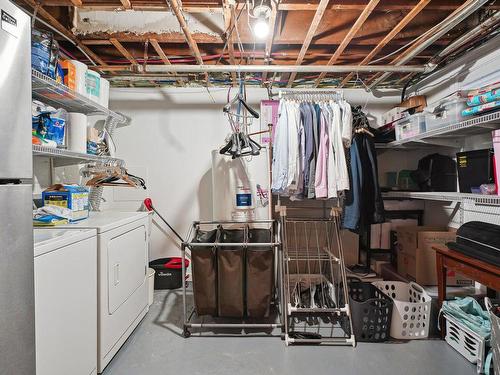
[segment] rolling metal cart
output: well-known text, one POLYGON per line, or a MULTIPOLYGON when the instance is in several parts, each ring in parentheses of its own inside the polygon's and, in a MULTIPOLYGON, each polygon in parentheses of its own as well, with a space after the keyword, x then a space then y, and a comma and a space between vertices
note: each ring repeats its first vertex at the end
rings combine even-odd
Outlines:
POLYGON ((191 290, 188 283, 184 283, 182 292, 183 304, 183 337, 190 337, 193 329, 212 330, 216 334, 221 330, 239 335, 263 331, 268 336, 282 336, 284 325, 284 312, 281 306, 282 276, 281 243, 279 239, 279 223, 273 220, 256 220, 247 222, 225 221, 195 221, 191 227, 187 237, 189 242, 182 242, 182 277, 186 280, 186 269, 184 260, 188 255, 191 259, 193 281, 191 290), (275 333, 275 329, 279 329, 279 334, 275 333))
POLYGON ((283 301, 286 314, 285 325, 285 341, 286 345, 298 343, 311 344, 356 345, 355 337, 353 331, 347 286, 346 271, 340 233, 340 209, 332 208, 331 217, 327 219, 314 219, 292 218, 287 216, 287 207, 278 205, 277 210, 280 216, 283 246, 283 301))

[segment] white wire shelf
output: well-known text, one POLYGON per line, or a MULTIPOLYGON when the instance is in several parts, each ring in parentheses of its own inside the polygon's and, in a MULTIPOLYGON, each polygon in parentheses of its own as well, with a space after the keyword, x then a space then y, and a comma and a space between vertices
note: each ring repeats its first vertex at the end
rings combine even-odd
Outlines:
POLYGON ((487 195, 467 193, 451 192, 388 192, 383 194, 383 198, 397 198, 416 199, 436 201, 457 202, 461 202, 466 201, 473 202, 478 205, 500 206, 500 195, 487 195))
POLYGON ((460 147, 463 141, 467 136, 486 133, 496 129, 500 129, 500 110, 480 116, 476 116, 464 121, 428 131, 413 137, 401 140, 394 141, 386 144, 378 144, 377 148, 385 149, 402 148, 416 148, 427 147, 435 145, 439 145, 451 147, 460 147))
POLYGON ((109 116, 121 122, 125 122, 126 118, 122 115, 106 108, 86 97, 70 89, 66 86, 58 83, 49 77, 33 69, 32 70, 32 94, 33 98, 42 102, 55 108, 63 108, 70 112, 74 112, 83 113, 89 115, 100 115, 109 116))
POLYGON ((65 159, 66 164, 73 164, 83 162, 97 161, 114 163, 118 165, 123 165, 124 161, 121 159, 115 158, 108 156, 101 156, 89 154, 80 153, 67 150, 39 145, 32 145, 33 156, 37 156, 50 157, 61 159, 65 159))

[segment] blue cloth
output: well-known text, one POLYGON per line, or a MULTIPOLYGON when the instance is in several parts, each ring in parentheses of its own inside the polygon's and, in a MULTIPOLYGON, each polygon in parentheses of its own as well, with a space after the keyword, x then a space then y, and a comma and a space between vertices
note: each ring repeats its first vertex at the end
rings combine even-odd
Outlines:
POLYGON ((358 145, 355 139, 352 143, 350 149, 350 154, 351 164, 350 173, 351 189, 346 192, 346 199, 344 208, 343 227, 350 230, 357 230, 360 218, 360 205, 361 201, 360 197, 363 181, 362 168, 358 145))

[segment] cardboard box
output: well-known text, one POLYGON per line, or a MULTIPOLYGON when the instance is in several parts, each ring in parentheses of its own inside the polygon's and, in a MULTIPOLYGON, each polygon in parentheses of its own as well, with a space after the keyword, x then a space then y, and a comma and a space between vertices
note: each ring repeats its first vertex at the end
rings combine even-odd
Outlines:
MULTIPOLYGON (((402 227, 397 230, 397 269, 399 274, 408 279, 416 282, 421 285, 437 285, 436 257, 435 252, 431 247, 435 244, 443 244, 455 240, 456 236, 456 232, 450 232, 446 228, 432 227, 402 227)), ((447 285, 453 285, 466 286, 473 285, 473 280, 469 279, 454 272, 450 271, 447 276, 447 285)))
POLYGON ((42 192, 42 200, 44 205, 49 205, 62 207, 70 209, 72 212, 71 217, 68 221, 73 222, 87 218, 89 215, 89 191, 85 187, 76 185, 67 185, 57 184, 51 186, 42 192))

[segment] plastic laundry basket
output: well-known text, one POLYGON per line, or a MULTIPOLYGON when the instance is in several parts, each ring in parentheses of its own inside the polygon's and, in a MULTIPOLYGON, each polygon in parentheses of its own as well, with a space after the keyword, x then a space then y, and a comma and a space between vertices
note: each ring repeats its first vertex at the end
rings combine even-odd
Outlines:
POLYGON ((408 283, 395 281, 380 281, 372 284, 393 300, 393 307, 390 334, 394 339, 424 339, 428 337, 431 306, 431 298, 424 290, 421 286, 413 282, 408 283))
POLYGON ((354 333, 357 341, 364 342, 380 342, 387 341, 390 335, 391 321, 393 305, 392 299, 387 296, 370 283, 364 282, 358 279, 349 278, 348 282, 349 290, 349 302, 351 310, 354 333))
POLYGON ((490 340, 491 346, 493 353, 493 366, 495 375, 500 374, 500 318, 494 313, 495 309, 500 308, 500 301, 496 301, 492 303, 489 298, 485 298, 485 303, 487 308, 489 312, 491 324, 491 336, 490 340))
POLYGON ((456 350, 470 362, 476 364, 478 373, 482 373, 484 369, 484 363, 486 352, 486 346, 489 341, 482 337, 469 328, 462 324, 454 317, 447 314, 442 314, 446 321, 446 332, 445 341, 456 350))

